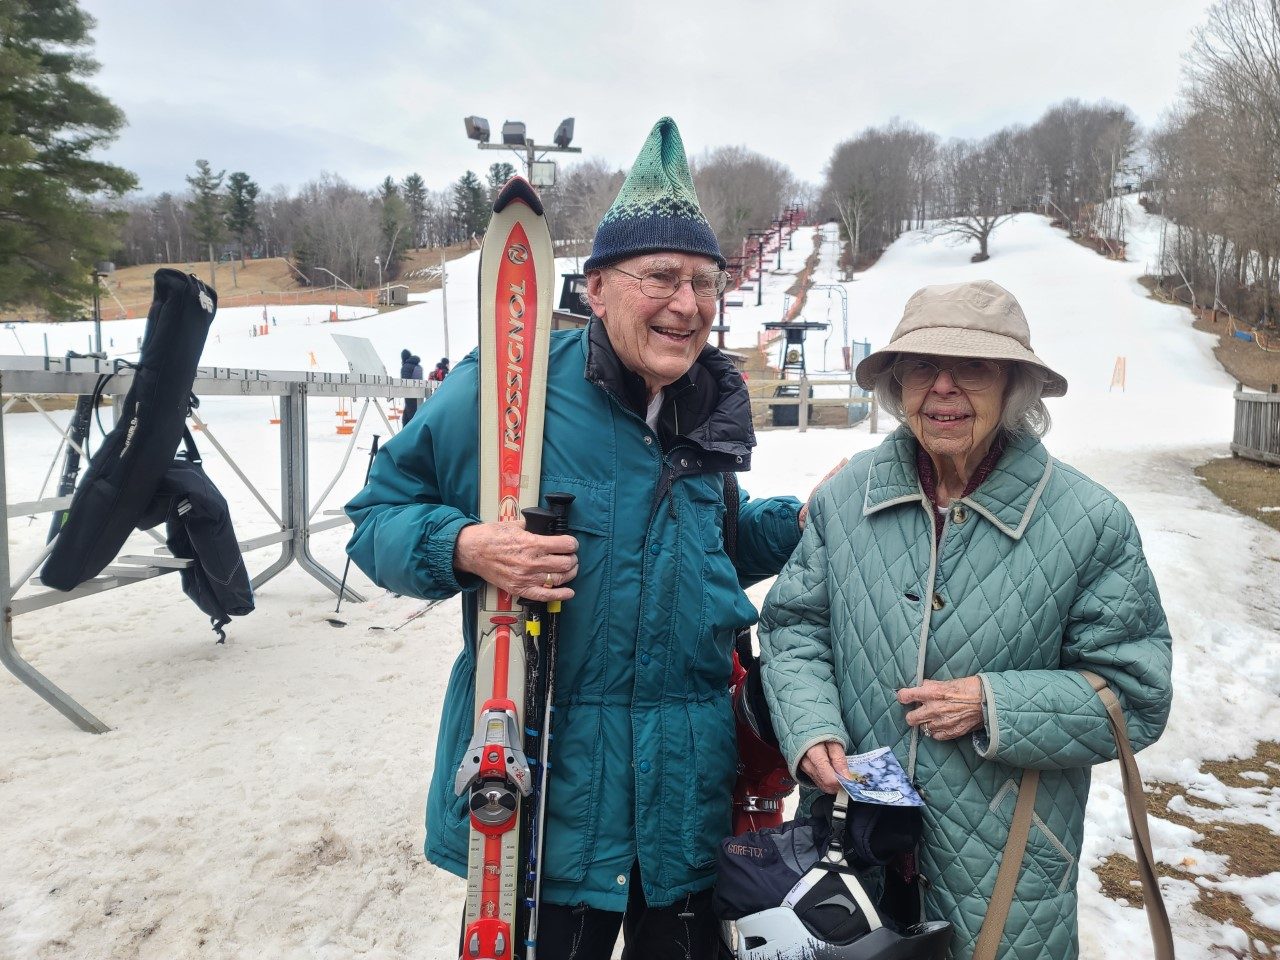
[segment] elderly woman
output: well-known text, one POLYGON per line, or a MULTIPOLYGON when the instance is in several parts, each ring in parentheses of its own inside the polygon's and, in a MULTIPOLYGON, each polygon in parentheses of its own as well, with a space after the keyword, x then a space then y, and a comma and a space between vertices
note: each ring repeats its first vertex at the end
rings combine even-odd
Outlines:
POLYGON ((1156 740, 1170 708, 1171 639, 1132 516, 1112 494, 1078 471, 1052 458, 1040 441, 1050 422, 1041 398, 1065 395, 1067 383, 1032 351, 1025 315, 1012 295, 992 282, 925 287, 912 296, 890 343, 858 364, 856 379, 904 424, 876 448, 859 454, 815 494, 801 543, 766 599, 761 622, 764 684, 784 754, 793 772, 830 794, 848 752, 890 746, 925 799, 925 829, 918 855, 884 880, 897 891, 919 874, 919 897, 898 898, 921 905, 924 919, 953 923, 952 957, 970 958, 989 902, 1024 770, 1040 770, 1033 826, 997 956, 1069 960, 1077 955, 1076 884, 1091 766, 1116 757, 1105 709, 1081 669, 1100 674, 1120 700, 1135 750, 1156 740))

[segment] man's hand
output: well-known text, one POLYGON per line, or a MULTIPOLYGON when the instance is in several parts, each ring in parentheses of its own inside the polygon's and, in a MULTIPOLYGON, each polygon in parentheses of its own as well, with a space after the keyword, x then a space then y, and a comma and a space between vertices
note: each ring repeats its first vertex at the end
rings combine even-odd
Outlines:
POLYGON ((806 523, 810 504, 814 495, 820 487, 843 468, 848 462, 848 458, 844 458, 823 477, 814 487, 805 503, 799 512, 797 518, 800 529, 803 530, 806 523))
POLYGON ((847 776, 847 763, 843 745, 836 740, 817 744, 806 751, 799 764, 799 768, 819 789, 828 794, 834 794, 842 789, 836 777, 836 772, 847 776))
POLYGON ((910 726, 919 728, 923 734, 936 740, 952 740, 963 736, 983 725, 981 680, 976 676, 946 681, 925 680, 920 686, 898 690, 897 697, 900 704, 917 706, 906 713, 905 719, 910 726))
POLYGON ((515 597, 538 602, 566 601, 574 597, 574 591, 563 585, 577 576, 577 539, 567 535, 543 536, 527 532, 521 521, 480 523, 466 526, 459 533, 455 546, 454 565, 457 570, 475 575, 515 597))

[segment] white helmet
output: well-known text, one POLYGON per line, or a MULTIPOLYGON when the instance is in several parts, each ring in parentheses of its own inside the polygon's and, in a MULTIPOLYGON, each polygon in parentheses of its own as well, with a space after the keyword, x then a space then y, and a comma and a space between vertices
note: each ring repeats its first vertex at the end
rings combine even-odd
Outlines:
POLYGON ((735 960, 945 960, 951 937, 951 925, 943 920, 921 923, 900 934, 882 925, 847 943, 834 943, 817 935, 805 925, 792 907, 776 907, 725 923, 735 960))
MULTIPOLYGON (((724 939, 733 949, 734 960, 946 960, 952 929, 951 923, 938 921, 919 923, 900 932, 887 927, 854 870, 846 862, 841 838, 848 799, 838 794, 832 813, 834 824, 825 852, 804 855, 803 849, 812 850, 812 832, 802 828, 791 835, 792 846, 779 845, 781 869, 774 867, 771 878, 760 877, 764 885, 785 876, 785 862, 804 871, 775 907, 756 910, 724 923, 724 939)), ((782 888, 773 884, 775 898, 782 888)))

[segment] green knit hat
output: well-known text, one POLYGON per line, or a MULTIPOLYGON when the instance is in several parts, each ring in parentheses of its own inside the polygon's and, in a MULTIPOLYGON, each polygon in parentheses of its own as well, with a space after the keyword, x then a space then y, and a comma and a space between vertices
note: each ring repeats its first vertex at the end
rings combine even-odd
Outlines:
POLYGON ((635 255, 659 251, 676 251, 709 256, 723 269, 726 263, 710 225, 701 211, 681 138, 675 123, 670 117, 663 117, 655 124, 640 151, 617 197, 599 225, 594 239, 592 256, 584 263, 584 272, 600 269, 635 255))

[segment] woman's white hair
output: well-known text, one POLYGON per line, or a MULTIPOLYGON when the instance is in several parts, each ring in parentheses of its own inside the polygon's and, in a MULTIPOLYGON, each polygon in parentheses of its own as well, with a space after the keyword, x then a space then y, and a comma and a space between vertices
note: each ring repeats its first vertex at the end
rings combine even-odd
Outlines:
MULTIPOLYGON (((1051 428, 1051 416, 1042 399, 1046 379, 1033 365, 1014 361, 1009 368, 1001 417, 1000 429, 1010 436, 1023 435, 1043 437, 1051 428)), ((878 405, 900 422, 906 422, 906 413, 902 404, 902 388, 893 375, 893 362, 884 366, 875 379, 873 390, 878 405)))

